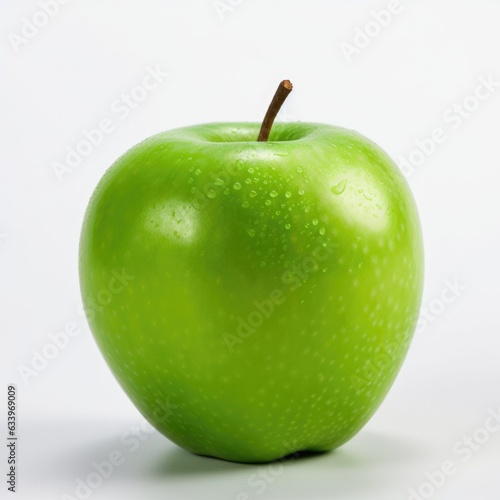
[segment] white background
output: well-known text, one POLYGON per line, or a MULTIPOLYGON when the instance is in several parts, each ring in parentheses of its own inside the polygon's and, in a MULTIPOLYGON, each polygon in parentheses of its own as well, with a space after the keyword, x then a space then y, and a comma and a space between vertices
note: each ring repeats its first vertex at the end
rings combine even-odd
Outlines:
MULTIPOLYGON (((481 77, 500 82, 500 3, 496 1, 405 1, 387 25, 348 61, 341 48, 372 20, 372 12, 387 8, 389 1, 165 1, 71 0, 30 39, 16 47, 24 22, 41 10, 36 0, 3 4, 1 19, 1 155, 0 210, 2 419, 5 419, 6 384, 17 384, 19 423, 19 498, 56 499, 75 492, 77 481, 93 471, 92 462, 105 460, 116 449, 126 459, 88 498, 217 498, 257 498, 394 500, 410 498, 410 487, 431 498, 499 500, 500 433, 481 431, 490 411, 500 408, 499 232, 500 198, 500 88, 495 88, 459 126, 449 118, 454 106, 473 95, 481 77), (423 307, 436 312, 420 325, 402 371, 386 401, 366 427, 354 439, 333 453, 269 467, 241 465, 193 456, 154 432, 143 435, 137 450, 126 440, 142 419, 113 378, 98 351, 81 312, 77 271, 78 238, 83 214, 91 192, 108 166, 124 151, 153 133, 179 126, 212 121, 260 121, 279 80, 290 78, 295 86, 280 119, 326 122, 355 129, 377 142, 399 162, 417 148, 415 141, 430 137, 436 128, 443 128, 447 139, 407 175, 421 214, 426 250, 426 280, 423 307), (74 146, 106 116, 115 128, 78 166, 58 179, 53 170, 53 162, 63 162, 67 146, 74 146), (76 323, 81 332, 45 367, 23 381, 18 367, 31 367, 33 351, 41 352, 50 342, 49 335, 63 331, 68 323, 76 323), (141 82, 149 66, 170 73, 126 118, 111 109, 115 100, 141 82), (446 459, 455 463, 455 473, 438 488, 423 483, 446 459), (467 434, 482 440, 470 457, 454 452, 467 434), (458 282, 460 289, 451 296, 447 280, 458 282), (440 298, 443 293, 454 300, 445 305, 440 298)), ((2 479, 1 494, 8 493, 2 479)))

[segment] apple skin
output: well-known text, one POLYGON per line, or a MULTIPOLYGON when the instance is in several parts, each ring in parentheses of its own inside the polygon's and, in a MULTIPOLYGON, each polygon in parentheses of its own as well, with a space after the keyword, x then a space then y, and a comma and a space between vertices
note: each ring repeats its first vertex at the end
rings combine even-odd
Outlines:
POLYGON ((216 123, 177 129, 155 135, 129 150, 107 171, 92 196, 85 216, 80 243, 80 282, 86 313, 98 346, 119 383, 142 414, 159 431, 179 445, 195 453, 240 462, 267 462, 297 451, 327 451, 342 445, 361 429, 384 399, 404 360, 417 320, 423 284, 423 248, 418 214, 407 183, 392 160, 378 146, 356 132, 328 125, 309 123, 275 123, 268 142, 256 142, 259 123, 216 123))

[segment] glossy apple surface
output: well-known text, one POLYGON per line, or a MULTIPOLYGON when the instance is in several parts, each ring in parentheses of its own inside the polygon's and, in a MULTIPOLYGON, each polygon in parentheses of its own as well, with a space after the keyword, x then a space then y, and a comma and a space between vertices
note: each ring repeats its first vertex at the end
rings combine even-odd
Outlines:
POLYGON ((387 393, 407 352, 417 319, 423 282, 423 249, 418 214, 407 184, 392 160, 378 146, 353 131, 327 125, 307 123, 274 124, 269 142, 255 142, 260 125, 244 123, 215 123, 162 132, 131 149, 109 169, 97 187, 87 209, 80 242, 80 274, 82 294, 89 323, 101 351, 117 380, 140 411, 159 431, 179 445, 196 453, 245 462, 269 461, 300 450, 329 450, 346 442, 368 421, 387 393))

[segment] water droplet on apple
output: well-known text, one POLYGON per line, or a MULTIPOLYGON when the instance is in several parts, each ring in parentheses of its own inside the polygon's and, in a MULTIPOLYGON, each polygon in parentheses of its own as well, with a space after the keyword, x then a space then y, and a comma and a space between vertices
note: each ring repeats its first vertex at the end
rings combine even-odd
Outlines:
POLYGON ((248 179, 245 179, 245 183, 248 184, 250 184, 252 182, 250 178, 246 178, 248 179))
POLYGON ((239 182, 235 182, 237 183, 234 183, 233 188, 236 190, 240 190, 241 188, 241 184, 239 182))
POLYGON ((285 227, 287 230, 291 228, 291 224, 289 223, 287 223, 286 222, 285 227))
POLYGON ((285 191, 285 196, 286 198, 290 198, 292 196, 291 192, 287 191, 286 193, 285 191))
POLYGON ((216 191, 213 189, 209 189, 207 192, 207 197, 212 199, 216 197, 216 191))
POLYGON ((225 188, 223 192, 223 193, 227 195, 227 194, 231 193, 230 192, 229 188, 225 188))
POLYGON ((304 194, 304 190, 300 189, 298 192, 298 194, 302 196, 304 194))
POLYGON ((319 232, 320 235, 324 235, 325 233, 325 228, 321 228, 320 227, 319 232))
POLYGON ((298 173, 302 173, 302 171, 303 171, 301 167, 297 167, 296 170, 298 173))
POLYGON ((249 169, 248 167, 248 173, 254 173, 255 169, 254 171, 254 168, 250 167, 249 169))
POLYGON ((270 196, 273 198, 279 195, 278 194, 275 190, 274 190, 270 192, 270 196))
POLYGON ((267 199, 266 201, 265 199, 265 205, 269 206, 270 204, 271 206, 271 200, 267 199))
POLYGON ((201 172, 200 168, 199 170, 198 168, 194 173, 196 174, 194 175, 199 175, 201 172))
POLYGON ((257 192, 255 190, 251 190, 253 191, 250 191, 249 195, 251 198, 255 198, 253 197, 257 196, 257 192))
POLYGON ((318 222, 318 218, 317 220, 316 218, 312 220, 312 224, 315 225, 317 225, 319 221, 318 222))
POLYGON ((248 208, 250 204, 249 203, 248 201, 244 201, 242 204, 243 209, 244 208, 248 208))
POLYGON ((248 230, 246 231, 249 236, 253 238, 255 235, 255 230, 251 228, 248 228, 250 229, 246 229, 248 230))
POLYGON ((343 193, 346 187, 347 181, 347 179, 344 179, 342 180, 336 184, 331 188, 331 192, 334 194, 339 195, 343 193))
POLYGON ((215 185, 224 185, 225 183, 224 179, 220 178, 217 178, 214 182, 215 185))

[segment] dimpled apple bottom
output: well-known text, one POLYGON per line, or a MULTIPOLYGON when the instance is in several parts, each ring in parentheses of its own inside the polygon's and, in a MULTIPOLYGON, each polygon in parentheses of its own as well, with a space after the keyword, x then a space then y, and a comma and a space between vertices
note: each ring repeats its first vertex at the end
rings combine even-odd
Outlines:
POLYGON ((80 243, 80 277, 83 300, 91 329, 102 353, 122 388, 149 422, 172 441, 192 452, 240 462, 267 462, 301 450, 326 451, 342 445, 362 428, 386 396, 406 355, 417 320, 423 281, 423 249, 418 215, 410 190, 395 164, 378 146, 356 132, 328 125, 311 123, 277 123, 271 127, 277 108, 263 127, 256 123, 218 123, 181 128, 155 135, 129 150, 105 174, 93 194, 85 216, 80 243), (113 278, 117 273, 128 278, 117 287, 113 278))

